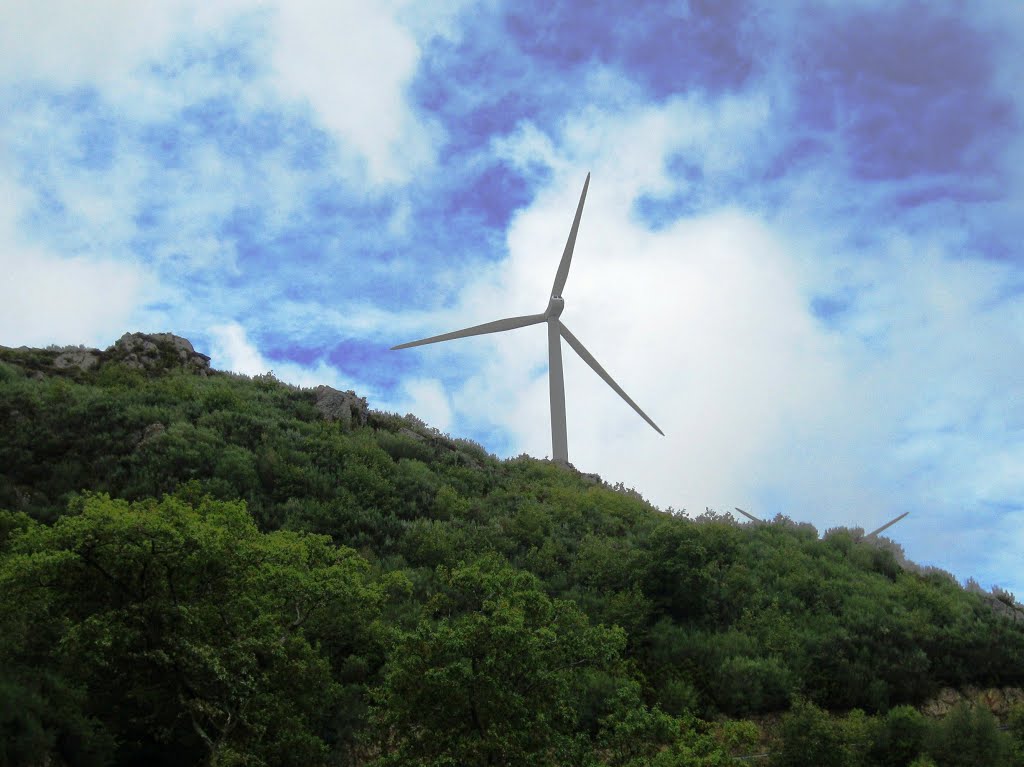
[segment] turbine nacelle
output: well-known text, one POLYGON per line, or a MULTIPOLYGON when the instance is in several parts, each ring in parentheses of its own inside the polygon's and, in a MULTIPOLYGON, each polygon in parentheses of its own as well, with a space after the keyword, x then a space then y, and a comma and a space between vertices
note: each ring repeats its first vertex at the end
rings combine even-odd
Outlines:
POLYGON ((548 318, 558 318, 563 312, 565 304, 564 299, 559 296, 552 296, 544 315, 548 318))

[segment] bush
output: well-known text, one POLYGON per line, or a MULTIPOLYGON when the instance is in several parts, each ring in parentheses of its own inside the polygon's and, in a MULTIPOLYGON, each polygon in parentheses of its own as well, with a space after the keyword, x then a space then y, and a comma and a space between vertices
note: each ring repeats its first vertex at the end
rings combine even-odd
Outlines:
POLYGON ((988 767, 1010 767, 1010 741, 998 731, 995 717, 987 708, 961 703, 944 718, 932 726, 925 739, 927 754, 933 758, 940 767, 977 767, 982 764, 988 767))
POLYGON ((775 658, 756 658, 740 656, 726 658, 719 669, 719 680, 715 694, 716 702, 723 711, 733 716, 743 716, 755 713, 778 710, 784 707, 793 689, 793 676, 782 662, 775 658))
POLYGON ((903 767, 921 752, 928 724, 924 716, 913 707, 904 705, 891 709, 882 720, 882 725, 870 750, 870 754, 880 767, 903 767))
POLYGON ((771 767, 844 767, 844 751, 841 737, 837 727, 828 714, 809 701, 798 697, 789 712, 783 716, 780 731, 783 743, 781 749, 773 753, 771 767))

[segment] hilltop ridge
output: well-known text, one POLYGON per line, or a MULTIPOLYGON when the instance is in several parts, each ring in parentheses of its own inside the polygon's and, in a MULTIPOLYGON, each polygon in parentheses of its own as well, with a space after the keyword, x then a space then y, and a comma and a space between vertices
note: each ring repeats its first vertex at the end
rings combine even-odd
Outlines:
MULTIPOLYGON (((52 346, 41 348, 0 346, 0 360, 16 364, 35 378, 53 375, 73 377, 79 372, 98 371, 105 366, 118 365, 152 375, 160 375, 175 371, 201 376, 232 375, 210 367, 210 356, 197 352, 190 340, 170 332, 151 333, 127 332, 105 350, 79 346, 52 346)), ((346 429, 354 425, 366 425, 371 412, 366 399, 351 391, 342 392, 325 385, 312 388, 316 396, 315 406, 327 420, 338 420, 346 429)), ((845 532, 859 541, 890 552, 902 568, 922 574, 937 573, 956 581, 955 577, 936 567, 918 564, 907 558, 901 545, 886 536, 865 537, 863 528, 838 527, 826 531, 824 536, 845 532)), ((1016 602, 1014 596, 1002 589, 984 590, 972 579, 966 588, 981 597, 992 611, 1012 621, 1024 623, 1024 606, 1016 602)), ((448 450, 458 450, 457 441, 409 414, 399 432, 403 436, 448 450)), ((606 482, 597 474, 581 472, 569 463, 566 468, 590 483, 597 484, 630 495, 653 508, 636 489, 606 482)), ((795 523, 780 514, 775 523, 801 525, 814 529, 809 523, 795 523)), ((722 518, 729 522, 742 523, 730 515, 722 518)), ((291 386, 265 374, 281 386, 291 386)), ((472 443, 474 447, 486 453, 483 447, 472 443)))
POLYGON ((895 542, 839 527, 824 533, 780 515, 766 524, 746 525, 708 509, 698 516, 655 508, 636 491, 529 455, 500 460, 475 443, 440 433, 415 416, 375 411, 356 392, 285 385, 268 373, 253 377, 219 372, 180 335, 134 333, 107 348, 0 349, 0 705, 0 738, 8 763, 57 763, 57 743, 79 743, 67 764, 161 763, 159 753, 192 763, 239 760, 269 764, 567 764, 674 767, 733 763, 759 749, 810 748, 809 737, 842 767, 900 764, 894 753, 928 756, 938 765, 968 737, 992 746, 979 767, 1011 767, 1024 746, 1024 623, 1013 595, 961 588, 949 573, 907 562, 895 542), (999 734, 992 714, 1020 735, 999 734))
POLYGON ((158 333, 127 332, 105 350, 82 346, 64 346, 52 345, 45 348, 32 348, 25 346, 13 348, 0 345, 0 358, 21 366, 37 377, 49 374, 74 375, 76 371, 82 372, 99 369, 106 365, 116 364, 131 369, 160 374, 174 368, 204 376, 210 374, 210 357, 196 351, 189 340, 168 332, 158 333))

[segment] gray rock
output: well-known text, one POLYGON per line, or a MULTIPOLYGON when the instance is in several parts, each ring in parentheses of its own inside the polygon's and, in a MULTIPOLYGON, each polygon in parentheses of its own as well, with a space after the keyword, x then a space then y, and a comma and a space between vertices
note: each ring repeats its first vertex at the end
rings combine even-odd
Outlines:
POLYGON ((989 608, 993 612, 1016 623, 1024 623, 1024 607, 1015 603, 1011 605, 1004 602, 992 594, 984 593, 981 596, 989 608))
POLYGON ((96 349, 70 349, 59 354, 53 361, 53 366, 58 369, 65 369, 73 367, 77 367, 82 370, 88 370, 97 366, 100 360, 99 356, 100 352, 96 349))
POLYGON ((107 352, 113 359, 129 368, 141 370, 162 369, 170 361, 175 361, 182 369, 204 376, 210 373, 210 357, 197 352, 188 340, 170 333, 125 333, 107 352))
POLYGON ((346 428, 365 425, 367 421, 368 408, 366 399, 359 397, 351 390, 343 392, 324 385, 315 388, 317 398, 315 406, 327 420, 338 421, 346 428))
POLYGON ((1014 706, 1024 703, 1024 689, 1018 687, 988 688, 984 689, 973 686, 967 686, 960 690, 949 688, 942 688, 938 695, 919 706, 919 710, 928 717, 939 718, 946 716, 956 705, 966 702, 987 708, 1001 721, 1014 706))
POLYGON ((146 444, 158 438, 165 433, 166 429, 163 423, 156 422, 148 425, 143 431, 137 447, 140 448, 146 444))

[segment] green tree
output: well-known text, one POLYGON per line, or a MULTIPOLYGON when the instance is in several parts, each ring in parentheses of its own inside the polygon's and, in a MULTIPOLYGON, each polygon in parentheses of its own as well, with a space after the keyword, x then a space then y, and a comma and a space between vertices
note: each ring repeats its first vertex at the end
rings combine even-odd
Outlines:
POLYGON ((660 750, 648 760, 636 762, 632 767, 708 767, 733 767, 744 764, 730 755, 737 752, 748 753, 758 741, 758 729, 752 722, 730 721, 719 724, 710 724, 687 713, 678 719, 675 739, 668 747, 660 750))
POLYGON ((726 658, 719 667, 717 683, 715 687, 715 699, 721 709, 732 715, 743 715, 778 710, 786 705, 793 687, 792 675, 778 657, 760 658, 739 655, 726 658))
POLYGON ((427 615, 412 632, 398 639, 375 697, 377 732, 386 749, 378 764, 413 765, 509 765, 574 763, 586 746, 578 730, 583 692, 581 669, 612 669, 626 641, 621 629, 592 626, 573 603, 548 598, 534 575, 514 569, 498 556, 490 554, 464 566, 436 571, 442 590, 431 600, 427 615))
POLYGON ((940 767, 976 767, 983 764, 992 767, 1010 767, 1011 741, 999 731, 995 717, 986 707, 962 702, 955 707, 941 720, 931 726, 925 737, 925 749, 940 767))
POLYGON ((805 699, 796 698, 790 711, 783 716, 780 729, 782 745, 772 756, 772 767, 843 767, 845 756, 841 735, 836 723, 832 721, 827 713, 805 699))
POLYGON ((95 495, 81 499, 51 527, 35 524, 12 533, 0 569, 0 632, 10 640, 0 645, 0 668, 53 669, 60 685, 83 692, 78 719, 96 718, 119 743, 118 762, 242 764, 315 764, 323 762, 326 749, 323 737, 340 688, 332 681, 330 665, 315 646, 316 636, 349 635, 374 617, 381 596, 365 582, 366 564, 350 550, 332 547, 328 538, 287 532, 260 534, 242 503, 222 503, 204 499, 193 505, 175 497, 131 504, 95 495))
POLYGON ((902 705, 890 709, 881 721, 881 725, 869 752, 880 767, 903 767, 921 753, 928 724, 923 715, 911 706, 902 705))

